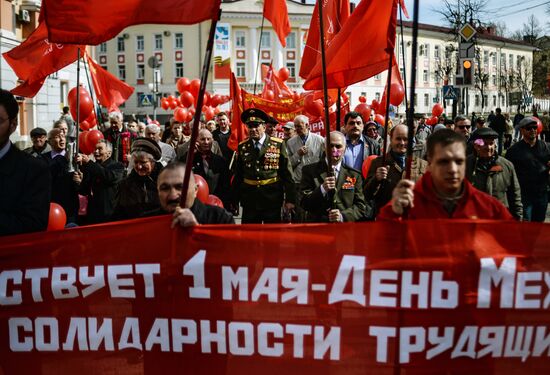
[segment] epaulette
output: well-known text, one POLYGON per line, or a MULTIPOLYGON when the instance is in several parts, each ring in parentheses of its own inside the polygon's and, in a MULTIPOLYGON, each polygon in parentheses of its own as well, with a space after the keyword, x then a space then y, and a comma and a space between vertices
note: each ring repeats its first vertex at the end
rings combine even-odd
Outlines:
POLYGON ((270 137, 270 139, 276 142, 281 143, 283 142, 283 139, 276 137, 270 137))
POLYGON ((239 143, 239 146, 247 142, 249 140, 247 139, 244 140, 239 143))

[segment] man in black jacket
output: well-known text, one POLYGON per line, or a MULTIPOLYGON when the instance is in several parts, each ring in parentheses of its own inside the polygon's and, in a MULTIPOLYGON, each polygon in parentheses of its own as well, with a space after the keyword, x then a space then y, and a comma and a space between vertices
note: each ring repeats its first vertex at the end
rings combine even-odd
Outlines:
POLYGON ((17 128, 18 103, 10 92, 0 89, 0 220, 0 236, 42 231, 47 228, 50 203, 51 187, 51 179, 49 170, 43 161, 17 149, 10 141, 9 137, 17 128))

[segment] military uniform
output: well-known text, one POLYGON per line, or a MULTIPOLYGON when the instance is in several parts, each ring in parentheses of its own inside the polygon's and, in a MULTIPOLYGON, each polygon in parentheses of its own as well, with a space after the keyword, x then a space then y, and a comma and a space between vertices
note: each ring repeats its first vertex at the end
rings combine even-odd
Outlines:
MULTIPOLYGON (((243 207, 242 223, 276 223, 281 221, 281 209, 284 202, 295 204, 295 189, 292 170, 285 146, 282 139, 266 135, 260 150, 257 150, 254 140, 250 138, 240 143, 238 147, 234 180, 232 186, 235 201, 239 201, 243 207)), ((254 121, 254 116, 259 116, 258 121, 263 120, 262 116, 267 115, 258 109, 249 109, 243 113, 243 122, 254 121)))

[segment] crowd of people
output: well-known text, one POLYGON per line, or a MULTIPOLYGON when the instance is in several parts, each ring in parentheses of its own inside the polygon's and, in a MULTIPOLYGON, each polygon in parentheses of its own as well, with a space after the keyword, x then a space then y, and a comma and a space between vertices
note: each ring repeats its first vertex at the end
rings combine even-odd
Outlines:
POLYGON ((243 112, 241 119, 248 129, 248 138, 240 143, 235 152, 228 147, 232 124, 225 112, 218 113, 213 121, 201 122, 196 144, 190 144, 190 125, 171 118, 162 131, 156 123, 144 124, 134 120, 124 123, 121 112, 111 112, 103 129, 104 139, 98 142, 93 153, 72 155, 70 145, 76 143, 74 123, 65 113, 49 132, 39 127, 31 131, 32 146, 21 152, 8 139, 17 127, 18 106, 11 93, 1 90, 0 95, 0 184, 4 193, 0 197, 0 235, 46 230, 48 220, 49 202, 59 203, 66 212, 68 227, 172 213, 174 223, 185 226, 206 223, 234 223, 234 217, 240 217, 241 223, 320 222, 346 222, 424 218, 454 218, 544 221, 548 204, 550 148, 538 135, 536 117, 515 117, 516 125, 498 107, 486 121, 480 116, 458 116, 452 120, 442 117, 436 126, 426 124, 427 115, 415 120, 411 161, 407 155, 409 129, 402 120, 395 119, 386 135, 383 125, 352 111, 345 114, 341 131, 330 131, 328 149, 324 137, 311 132, 308 116, 300 115, 282 126, 284 138, 277 137, 276 120, 261 110, 252 108, 243 112), (220 198, 225 209, 208 205, 197 199, 197 186, 194 175, 203 176, 211 193, 220 198), (190 150, 194 150, 191 179, 187 193, 183 191, 184 163, 190 150), (410 179, 404 179, 410 163, 410 179))

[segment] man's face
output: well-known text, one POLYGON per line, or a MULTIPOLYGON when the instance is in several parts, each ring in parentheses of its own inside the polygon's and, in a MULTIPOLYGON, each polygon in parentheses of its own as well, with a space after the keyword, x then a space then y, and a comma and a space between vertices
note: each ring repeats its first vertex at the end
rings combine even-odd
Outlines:
POLYGON ((271 123, 267 123, 269 124, 266 124, 265 132, 270 136, 275 136, 276 134, 276 125, 271 123))
POLYGON ((134 169, 139 176, 144 177, 150 175, 154 168, 154 162, 150 159, 144 155, 139 155, 141 156, 136 157, 134 161, 134 169))
POLYGON ((342 159, 344 157, 345 149, 345 143, 343 139, 339 136, 335 134, 331 134, 330 137, 330 149, 331 157, 330 159, 332 164, 335 165, 339 163, 342 159))
POLYGON ((454 128, 455 132, 456 132, 462 135, 466 138, 470 137, 471 128, 471 124, 470 120, 461 120, 456 123, 454 128))
POLYGON ((228 117, 225 115, 221 116, 218 116, 217 119, 217 123, 222 131, 224 131, 224 132, 228 130, 230 124, 229 121, 228 117))
POLYGON ((121 121, 116 118, 111 118, 113 119, 110 119, 111 128, 114 130, 120 130, 122 127, 122 121, 121 121))
POLYGON ((289 139, 295 135, 295 130, 290 128, 283 128, 284 134, 285 139, 289 139))
POLYGON ((142 123, 143 124, 138 124, 138 133, 140 136, 144 136, 145 132, 146 125, 142 123))
POLYGON ((133 133, 137 133, 138 129, 138 125, 136 121, 130 121, 128 125, 128 127, 129 131, 133 133))
POLYGON ((160 132, 156 132, 146 128, 145 133, 145 137, 150 139, 156 142, 160 141, 160 132))
POLYGON ((351 138, 358 138, 362 135, 364 125, 363 124, 362 118, 359 116, 355 118, 349 117, 345 125, 346 134, 351 138))
POLYGON ((295 129, 296 134, 300 136, 300 137, 307 136, 307 135, 309 131, 309 124, 308 122, 303 120, 304 119, 295 119, 294 123, 295 129))
POLYGON ((183 135, 182 124, 177 122, 174 122, 171 129, 172 134, 175 138, 179 138, 183 135))
POLYGON ((407 152, 408 134, 408 128, 402 125, 398 125, 393 132, 391 139, 390 147, 396 154, 403 155, 407 152))
POLYGON ((530 124, 520 129, 520 130, 522 137, 525 141, 532 142, 536 140, 537 136, 537 125, 535 124, 530 124))
POLYGON ((49 139, 49 143, 52 149, 56 152, 60 152, 64 150, 65 150, 66 143, 66 139, 64 134, 62 133, 64 132, 61 132, 54 136, 49 139))
POLYGON ((63 135, 66 136, 68 132, 68 126, 65 122, 61 122, 57 128, 60 129, 63 135))
POLYGON ((496 140, 493 138, 485 138, 483 139, 477 139, 474 143, 474 147, 478 156, 482 158, 490 158, 494 156, 496 151, 496 140))
POLYGON ((197 141, 198 147, 199 152, 204 153, 210 153, 213 142, 213 139, 211 134, 203 131, 202 130, 199 134, 197 141))
POLYGON ((109 158, 111 157, 112 151, 108 149, 105 143, 99 142, 96 146, 94 153, 94 158, 95 156, 96 161, 103 162, 109 158))
POLYGON ((33 144, 33 148, 38 149, 39 149, 43 148, 45 144, 47 139, 46 135, 38 135, 40 136, 35 136, 31 138, 32 144, 33 144))
POLYGON ((9 140, 9 136, 14 132, 17 126, 17 118, 10 120, 8 114, 5 109, 3 105, 0 105, 0 147, 4 146, 9 140))
POLYGON ((454 196, 460 192, 465 175, 466 167, 465 162, 466 158, 465 146, 461 143, 453 143, 446 146, 436 144, 432 157, 428 159, 429 170, 431 171, 433 183, 436 190, 441 193, 450 196, 454 196))
MULTIPOLYGON (((169 213, 173 213, 180 203, 181 195, 183 187, 183 181, 185 172, 184 168, 177 168, 173 170, 167 170, 161 173, 158 178, 157 186, 160 204, 163 210, 169 213)), ((186 208, 190 208, 194 202, 197 192, 198 187, 195 182, 193 174, 191 175, 186 200, 186 208)))
POLYGON ((264 124, 252 123, 248 123, 247 125, 250 138, 257 141, 261 139, 265 133, 265 126, 264 124))
POLYGON ((367 129, 366 128, 366 133, 369 138, 376 139, 378 136, 377 127, 373 125, 369 125, 367 129))

